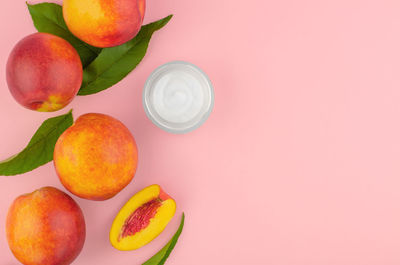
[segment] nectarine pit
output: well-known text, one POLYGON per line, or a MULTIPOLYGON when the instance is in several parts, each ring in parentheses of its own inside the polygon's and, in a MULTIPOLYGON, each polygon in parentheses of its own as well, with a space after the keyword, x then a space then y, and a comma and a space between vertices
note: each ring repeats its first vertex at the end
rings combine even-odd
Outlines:
POLYGON ((144 229, 149 225, 151 219, 155 217, 157 210, 162 204, 162 200, 158 197, 144 204, 135 210, 126 220, 122 228, 118 241, 128 236, 132 236, 144 229))

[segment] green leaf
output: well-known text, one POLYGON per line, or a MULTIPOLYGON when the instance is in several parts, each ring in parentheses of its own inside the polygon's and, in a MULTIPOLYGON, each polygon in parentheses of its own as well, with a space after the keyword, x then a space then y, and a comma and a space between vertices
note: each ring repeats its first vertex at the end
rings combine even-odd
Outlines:
POLYGON ((172 14, 170 16, 147 25, 143 26, 136 37, 124 44, 110 48, 104 48, 96 59, 88 66, 84 69, 82 86, 78 94, 79 95, 87 95, 97 93, 114 85, 120 81, 130 73, 141 61, 145 56, 152 34, 166 25, 172 17, 172 14))
POLYGON ((163 265, 166 261, 176 244, 180 235, 181 235, 184 224, 185 216, 183 212, 180 225, 177 231, 171 240, 156 254, 154 256, 144 263, 141 265, 163 265))
POLYGON ((65 22, 63 17, 62 6, 52 3, 42 3, 33 5, 27 4, 30 13, 36 28, 39 32, 43 32, 52 34, 60 37, 68 41, 77 51, 80 56, 83 66, 84 67, 90 64, 98 55, 101 51, 101 49, 96 47, 91 46, 80 40, 73 35, 68 29, 65 22))
POLYGON ((1 162, 0 163, 0 175, 5 176, 9 176, 16 175, 31 171, 53 160, 53 153, 56 142, 62 133, 73 124, 72 110, 69 113, 48 119, 42 123, 42 124, 36 132, 25 149, 18 154, 11 157, 1 162))

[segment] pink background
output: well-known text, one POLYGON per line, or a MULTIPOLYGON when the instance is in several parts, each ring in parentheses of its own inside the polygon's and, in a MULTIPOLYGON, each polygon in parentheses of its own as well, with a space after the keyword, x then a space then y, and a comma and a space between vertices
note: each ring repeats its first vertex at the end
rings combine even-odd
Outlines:
MULTIPOLYGON (((123 81, 111 89, 93 96, 77 97, 68 108, 53 114, 36 113, 20 107, 10 95, 3 74, 0 82, 1 160, 22 149, 43 120, 73 108, 75 117, 88 112, 97 112, 109 114, 123 121, 132 131, 137 141, 140 153, 139 169, 133 182, 113 199, 103 202, 94 202, 75 198, 84 210, 88 230, 87 241, 81 254, 74 264, 80 265, 95 264, 116 265, 141 264, 162 247, 177 229, 181 212, 186 211, 187 222, 182 235, 167 264, 182 265, 224 264, 319 265, 396 265, 400 264, 400 53, 400 2, 396 0, 338 0, 332 1, 310 0, 249 1, 205 0, 200 1, 148 0, 146 23, 173 13, 175 17, 166 28, 155 34, 146 57, 139 67, 123 81), (156 66, 172 60, 186 60, 198 65, 208 73, 215 86, 216 102, 214 111, 209 120, 198 130, 186 135, 171 135, 157 128, 146 118, 141 102, 142 88, 147 77, 156 66), (153 183, 158 183, 175 198, 179 206, 176 216, 161 236, 140 250, 129 252, 120 252, 112 248, 108 241, 108 232, 114 216, 127 199, 137 191, 153 183)), ((0 73, 4 73, 8 54, 18 40, 35 31, 23 0, 0 1, 0 30, 2 34, 0 46, 0 73)), ((15 197, 48 184, 63 189, 51 163, 25 175, 0 178, 0 223, 4 222, 8 207, 15 197)), ((17 265, 6 243, 4 225, 0 227, 0 265, 17 265)))

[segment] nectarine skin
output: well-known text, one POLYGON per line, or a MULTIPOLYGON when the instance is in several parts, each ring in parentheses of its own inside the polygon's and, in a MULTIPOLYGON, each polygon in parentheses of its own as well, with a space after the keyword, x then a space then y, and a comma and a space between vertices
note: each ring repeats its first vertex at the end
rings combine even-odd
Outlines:
POLYGON ((93 200, 105 200, 114 196, 130 183, 135 174, 137 166, 138 154, 136 143, 128 128, 118 120, 107 115, 91 113, 79 117, 74 124, 61 135, 56 144, 54 152, 54 164, 59 178, 64 186, 72 193, 82 198, 93 200))
POLYGON ((77 37, 90 45, 103 48, 116 46, 124 43, 136 36, 140 29, 143 21, 145 10, 145 0, 63 0, 63 15, 66 23, 70 31, 77 37))
POLYGON ((59 37, 45 33, 36 33, 26 37, 16 44, 9 57, 6 68, 6 76, 9 89, 14 98, 23 106, 31 110, 44 111, 55 111, 61 109, 71 102, 79 90, 82 82, 82 77, 83 73, 81 60, 76 50, 65 40, 59 37))
POLYGON ((159 185, 151 185, 136 193, 123 207, 115 218, 110 231, 110 242, 116 249, 124 251, 133 250, 137 249, 149 243, 162 232, 173 217, 176 210, 176 203, 168 194, 163 191, 159 185))
POLYGON ((84 244, 86 234, 84 217, 80 208, 70 196, 55 188, 51 187, 45 187, 32 193, 20 196, 13 203, 9 209, 6 222, 6 233, 9 246, 15 257, 22 263, 26 265, 68 265, 79 255, 84 244))

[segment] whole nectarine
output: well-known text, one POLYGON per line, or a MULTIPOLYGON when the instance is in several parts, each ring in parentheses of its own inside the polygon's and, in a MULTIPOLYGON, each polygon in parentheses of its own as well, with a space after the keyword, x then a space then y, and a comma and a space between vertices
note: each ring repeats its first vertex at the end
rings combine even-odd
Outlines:
POLYGON ((63 13, 64 19, 70 31, 81 40, 93 46, 100 47, 110 47, 120 45, 126 42, 136 36, 140 29, 143 21, 145 10, 145 0, 63 0, 63 13))
POLYGON ((45 33, 35 33, 24 38, 15 46, 10 55, 7 63, 6 72, 7 82, 11 93, 16 100, 23 106, 32 110, 43 111, 55 111, 61 109, 71 102, 78 92, 82 82, 83 73, 81 60, 76 50, 65 40, 59 37, 45 33))
POLYGON ((6 222, 6 233, 9 246, 15 257, 22 263, 26 265, 69 265, 79 254, 84 245, 85 237, 85 224, 84 217, 80 208, 77 204, 70 196, 55 188, 51 187, 45 187, 28 194, 19 196, 12 204, 9 209, 6 222))
POLYGON ((130 183, 136 171, 138 155, 136 143, 128 128, 118 120, 107 115, 91 113, 79 117, 74 124, 61 135, 56 144, 54 152, 54 164, 59 178, 64 186, 72 193, 82 198, 94 200, 105 200, 114 196, 130 183))

